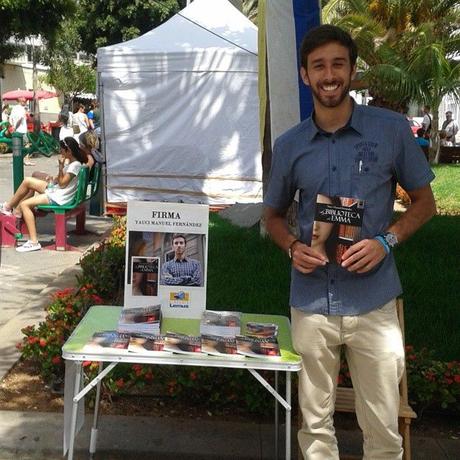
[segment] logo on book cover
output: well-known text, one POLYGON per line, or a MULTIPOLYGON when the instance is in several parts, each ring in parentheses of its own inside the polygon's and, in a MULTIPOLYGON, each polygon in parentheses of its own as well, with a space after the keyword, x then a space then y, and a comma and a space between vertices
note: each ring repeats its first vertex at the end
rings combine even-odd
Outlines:
POLYGON ((172 308, 189 308, 190 306, 190 296, 189 292, 179 291, 171 291, 169 294, 169 307, 172 308))

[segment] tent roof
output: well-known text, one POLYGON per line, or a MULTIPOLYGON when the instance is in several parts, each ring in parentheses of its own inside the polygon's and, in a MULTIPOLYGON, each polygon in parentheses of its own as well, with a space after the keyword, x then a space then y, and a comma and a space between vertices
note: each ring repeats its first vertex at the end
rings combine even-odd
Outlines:
POLYGON ((257 54, 257 27, 238 10, 226 0, 196 0, 160 26, 135 39, 98 49, 98 71, 104 71, 125 68, 130 64, 129 59, 136 57, 138 62, 143 55, 145 59, 155 54, 163 56, 174 54, 185 56, 195 55, 194 63, 198 62, 195 57, 211 53, 215 55, 217 49, 219 54, 227 54, 245 55, 253 59, 257 54))

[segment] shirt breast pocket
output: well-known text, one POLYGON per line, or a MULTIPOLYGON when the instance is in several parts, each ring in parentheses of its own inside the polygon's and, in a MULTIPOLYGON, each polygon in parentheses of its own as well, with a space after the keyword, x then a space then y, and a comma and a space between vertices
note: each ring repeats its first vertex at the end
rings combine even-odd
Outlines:
POLYGON ((382 180, 380 170, 375 163, 365 162, 360 160, 352 165, 351 178, 351 188, 352 196, 354 196, 361 199, 368 200, 370 195, 378 188, 382 180))

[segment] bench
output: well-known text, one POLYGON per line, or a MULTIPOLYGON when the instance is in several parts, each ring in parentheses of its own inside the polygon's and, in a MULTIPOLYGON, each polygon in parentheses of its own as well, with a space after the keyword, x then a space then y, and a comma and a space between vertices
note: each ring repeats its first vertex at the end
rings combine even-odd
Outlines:
MULTIPOLYGON (((399 386, 400 392, 399 425, 399 431, 403 441, 403 450, 404 448, 403 460, 411 460, 410 428, 411 420, 417 418, 416 414, 410 406, 408 400, 408 389, 406 372, 404 372, 399 386)), ((354 389, 352 388, 338 386, 336 395, 335 412, 355 413, 355 396, 354 389)), ((397 312, 399 321, 403 336, 404 344, 404 320, 403 303, 402 299, 397 299, 397 312)), ((303 458, 299 449, 299 460, 303 458)), ((299 417, 299 424, 301 424, 301 417, 299 417)), ((345 457, 351 460, 353 457, 345 457)))
POLYGON ((72 201, 65 205, 38 205, 36 208, 36 216, 46 215, 50 212, 54 212, 55 224, 55 243, 44 248, 59 251, 79 250, 67 243, 67 222, 71 217, 76 217, 76 225, 75 234, 81 235, 86 233, 85 227, 86 219, 86 202, 90 200, 97 192, 99 187, 101 167, 97 162, 90 171, 87 166, 83 166, 79 172, 77 190, 72 201))
POLYGON ((441 146, 440 149, 439 163, 460 163, 460 146, 451 147, 447 146, 441 146))

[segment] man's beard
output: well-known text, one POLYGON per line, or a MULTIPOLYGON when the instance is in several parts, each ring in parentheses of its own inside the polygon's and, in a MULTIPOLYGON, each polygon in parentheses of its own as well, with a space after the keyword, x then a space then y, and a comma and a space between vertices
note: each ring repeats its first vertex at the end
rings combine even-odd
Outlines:
POLYGON ((329 108, 333 108, 338 106, 342 103, 349 93, 351 84, 350 80, 347 85, 343 86, 342 90, 338 96, 333 98, 324 96, 312 86, 310 87, 314 97, 316 101, 325 107, 329 108))

